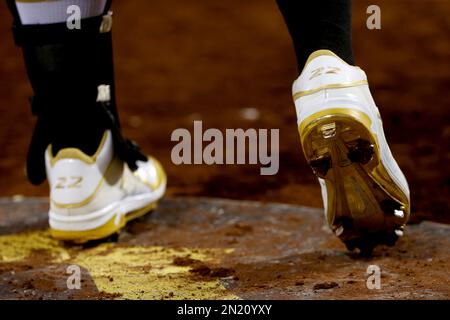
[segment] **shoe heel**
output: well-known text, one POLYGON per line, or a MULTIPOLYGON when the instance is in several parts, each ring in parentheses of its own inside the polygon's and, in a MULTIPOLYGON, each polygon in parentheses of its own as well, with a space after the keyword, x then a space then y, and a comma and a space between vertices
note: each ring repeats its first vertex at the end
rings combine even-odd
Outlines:
POLYGON ((61 230, 54 228, 50 227, 50 232, 51 236, 58 240, 64 241, 72 243, 81 244, 91 241, 105 239, 119 232, 121 228, 125 226, 126 221, 123 215, 119 215, 119 219, 117 219, 117 215, 113 215, 107 222, 102 225, 98 227, 93 229, 76 231, 68 230, 61 230))

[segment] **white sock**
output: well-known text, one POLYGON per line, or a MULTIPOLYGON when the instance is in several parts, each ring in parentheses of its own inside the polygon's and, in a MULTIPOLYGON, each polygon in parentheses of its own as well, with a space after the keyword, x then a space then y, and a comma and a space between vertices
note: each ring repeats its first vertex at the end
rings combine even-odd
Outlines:
POLYGON ((25 25, 42 24, 49 24, 65 22, 72 13, 67 13, 68 6, 77 5, 80 9, 82 19, 101 15, 104 11, 107 0, 27 0, 16 0, 16 4, 21 21, 21 23, 25 25))

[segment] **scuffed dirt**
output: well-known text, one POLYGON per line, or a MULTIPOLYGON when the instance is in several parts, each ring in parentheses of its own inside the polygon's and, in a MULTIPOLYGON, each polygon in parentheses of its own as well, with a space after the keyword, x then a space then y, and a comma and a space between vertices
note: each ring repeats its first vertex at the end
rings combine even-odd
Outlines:
POLYGON ((220 278, 232 276, 235 272, 233 269, 221 267, 211 267, 202 262, 198 260, 193 259, 188 256, 184 257, 177 257, 173 259, 173 264, 177 266, 188 266, 192 268, 189 271, 195 275, 203 277, 220 278))
POLYGON ((338 283, 334 282, 325 282, 321 283, 316 283, 313 288, 315 290, 327 289, 331 289, 337 287, 339 287, 338 283))
POLYGON ((117 293, 110 293, 99 291, 86 269, 81 269, 81 285, 84 290, 68 290, 67 285, 67 280, 69 275, 67 272, 68 264, 49 264, 50 257, 44 252, 34 252, 25 261, 4 263, 0 262, 0 299, 53 300, 66 300, 95 299, 100 300, 121 298, 121 294, 117 293))

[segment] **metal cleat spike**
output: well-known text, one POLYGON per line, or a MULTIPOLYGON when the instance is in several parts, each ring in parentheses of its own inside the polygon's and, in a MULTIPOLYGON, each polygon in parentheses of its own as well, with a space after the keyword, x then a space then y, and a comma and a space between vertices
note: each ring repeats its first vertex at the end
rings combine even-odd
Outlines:
POLYGON ((343 226, 338 227, 335 231, 335 235, 338 237, 343 234, 344 230, 343 226))
POLYGON ((395 233, 398 237, 402 237, 404 234, 404 232, 402 230, 398 229, 397 230, 396 228, 395 233))
POLYGON ((400 218, 404 218, 404 211, 402 210, 394 210, 394 214, 395 216, 400 218))
POLYGON ((336 124, 333 122, 322 126, 320 129, 321 133, 322 131, 322 136, 326 139, 330 138, 335 136, 336 132, 336 124))
POLYGON ((373 157, 375 152, 374 151, 374 145, 372 144, 368 141, 362 139, 358 139, 348 144, 349 151, 348 155, 349 159, 353 162, 364 164, 367 164, 373 157))
POLYGON ((313 160, 309 163, 313 170, 315 174, 321 177, 325 177, 326 176, 329 169, 331 168, 332 164, 332 160, 330 156, 326 155, 319 158, 313 160))

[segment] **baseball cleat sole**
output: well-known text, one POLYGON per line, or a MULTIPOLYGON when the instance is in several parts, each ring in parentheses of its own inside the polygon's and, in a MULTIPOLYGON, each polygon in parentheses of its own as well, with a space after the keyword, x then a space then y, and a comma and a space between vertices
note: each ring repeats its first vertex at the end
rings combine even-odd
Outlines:
POLYGON ((359 248, 362 254, 368 255, 376 245, 382 244, 389 245, 394 245, 399 236, 403 235, 403 229, 409 217, 408 198, 390 176, 380 157, 380 149, 377 137, 371 130, 371 119, 361 111, 350 109, 341 108, 324 110, 310 116, 301 123, 299 128, 304 154, 315 175, 325 182, 327 193, 327 221, 333 231, 346 245, 349 250, 359 248))
POLYGON ((79 244, 83 244, 92 241, 107 239, 112 236, 120 233, 121 229, 123 229, 128 222, 152 212, 157 207, 157 201, 144 207, 126 214, 115 214, 104 224, 99 227, 93 229, 77 231, 61 230, 50 228, 50 232, 51 236, 58 240, 79 244))

